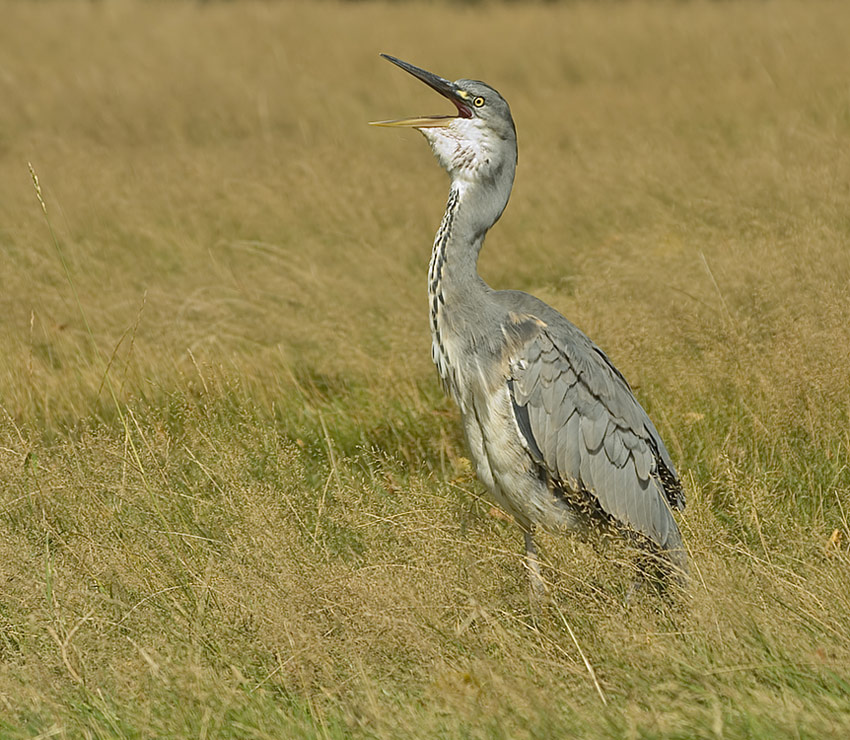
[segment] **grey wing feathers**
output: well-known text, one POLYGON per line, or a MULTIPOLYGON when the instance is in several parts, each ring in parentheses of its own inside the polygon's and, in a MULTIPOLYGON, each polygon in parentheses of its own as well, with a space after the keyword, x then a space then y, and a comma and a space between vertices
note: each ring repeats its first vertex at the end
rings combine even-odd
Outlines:
POLYGON ((547 469, 551 476, 573 490, 581 490, 594 496, 602 510, 620 523, 641 533, 665 549, 682 548, 681 538, 669 507, 682 508, 684 499, 672 462, 654 426, 633 395, 627 383, 602 352, 578 331, 559 331, 532 317, 527 318, 537 324, 537 330, 525 332, 525 342, 511 349, 509 386, 520 431, 533 458, 547 469))

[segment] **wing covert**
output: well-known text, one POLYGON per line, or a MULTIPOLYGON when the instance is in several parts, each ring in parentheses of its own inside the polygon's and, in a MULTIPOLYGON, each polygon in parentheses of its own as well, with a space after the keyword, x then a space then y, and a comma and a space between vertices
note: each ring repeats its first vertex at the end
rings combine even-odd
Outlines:
POLYGON ((603 510, 619 522, 641 533, 664 548, 681 548, 681 538, 669 507, 682 507, 684 501, 675 471, 660 437, 626 382, 604 354, 581 333, 558 332, 534 317, 512 317, 512 321, 526 320, 535 323, 534 331, 527 326, 522 333, 524 341, 510 348, 508 383, 519 430, 533 459, 545 467, 551 476, 573 490, 581 490, 594 496, 603 510))

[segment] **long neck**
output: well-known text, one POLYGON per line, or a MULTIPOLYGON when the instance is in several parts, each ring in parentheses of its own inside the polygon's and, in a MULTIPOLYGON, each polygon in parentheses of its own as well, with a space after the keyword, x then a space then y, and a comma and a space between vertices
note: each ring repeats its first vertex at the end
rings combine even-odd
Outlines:
POLYGON ((474 292, 483 289, 483 283, 477 273, 477 260, 483 238, 483 234, 477 236, 468 229, 462 217, 462 190, 454 184, 450 191, 445 212, 433 244, 428 276, 429 294, 432 305, 432 321, 436 319, 435 313, 440 305, 445 304, 447 291, 451 299, 468 297, 470 289, 474 292))
POLYGON ((445 213, 435 238, 430 262, 428 283, 432 337, 432 356, 440 374, 450 391, 457 397, 457 385, 454 379, 453 362, 446 345, 459 337, 468 337, 473 319, 481 314, 483 304, 491 290, 477 273, 477 260, 486 233, 499 217, 506 206, 513 180, 513 169, 503 178, 472 182, 458 178, 453 179, 445 213))
POLYGON ((456 304, 465 304, 490 290, 477 273, 477 259, 486 234, 503 212, 510 195, 515 166, 501 168, 493 177, 482 179, 453 178, 445 213, 434 241, 429 271, 429 296, 434 311, 434 300, 456 304))

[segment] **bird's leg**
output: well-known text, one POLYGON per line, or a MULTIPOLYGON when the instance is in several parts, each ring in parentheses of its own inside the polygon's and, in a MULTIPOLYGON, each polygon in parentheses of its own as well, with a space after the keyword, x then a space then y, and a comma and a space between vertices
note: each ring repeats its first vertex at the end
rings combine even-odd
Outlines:
POLYGON ((528 571, 531 600, 540 602, 544 600, 546 595, 546 585, 542 575, 537 550, 533 538, 533 533, 531 529, 524 530, 525 552, 525 565, 528 571))
POLYGON ((633 578, 626 592, 624 605, 631 606, 632 602, 643 589, 646 584, 646 582, 639 574, 633 578))

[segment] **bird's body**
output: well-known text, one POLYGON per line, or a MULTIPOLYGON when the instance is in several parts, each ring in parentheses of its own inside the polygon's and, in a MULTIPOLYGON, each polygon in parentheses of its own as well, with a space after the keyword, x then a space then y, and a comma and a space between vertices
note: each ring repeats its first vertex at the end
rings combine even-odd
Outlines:
POLYGON ((452 83, 392 57, 386 57, 449 98, 458 107, 458 116, 427 117, 382 123, 419 128, 452 180, 446 211, 434 242, 428 278, 433 359, 445 388, 460 408, 465 434, 478 475, 497 503, 515 518, 524 531, 531 575, 541 583, 532 536, 535 527, 584 535, 600 527, 629 533, 645 546, 662 554, 681 580, 687 568, 681 537, 670 508, 683 508, 684 498, 673 464, 656 429, 635 398, 627 382, 598 347, 555 309, 523 291, 493 291, 477 273, 477 258, 487 232, 503 212, 511 192, 517 160, 515 127, 507 104, 497 92, 480 81, 462 80, 452 83))

